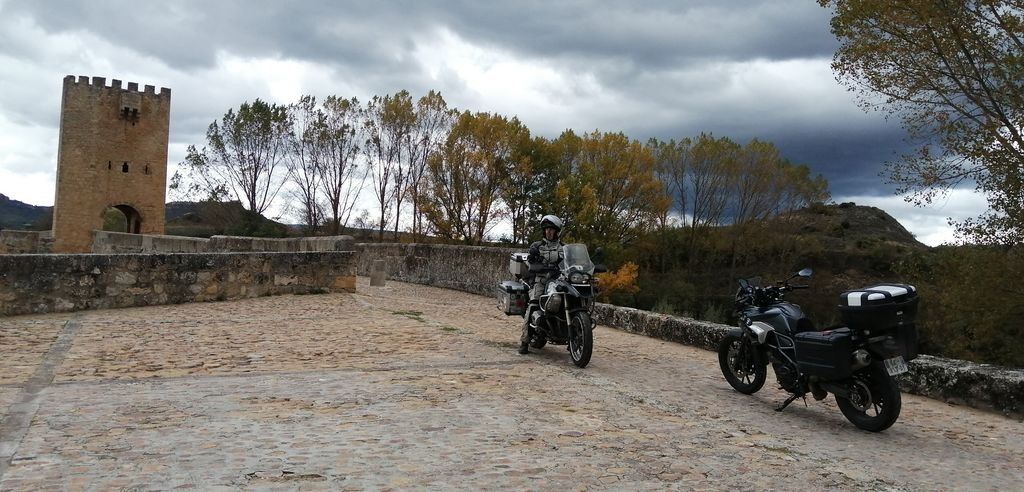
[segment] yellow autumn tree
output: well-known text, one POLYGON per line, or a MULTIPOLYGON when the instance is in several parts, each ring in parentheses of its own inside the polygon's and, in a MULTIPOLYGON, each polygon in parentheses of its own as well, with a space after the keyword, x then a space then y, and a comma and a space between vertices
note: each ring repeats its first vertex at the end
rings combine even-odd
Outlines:
POLYGON ((602 302, 609 302, 611 296, 615 294, 622 293, 630 294, 638 292, 639 288, 636 284, 638 273, 638 265, 632 262, 627 262, 618 269, 597 275, 598 281, 598 299, 602 302))

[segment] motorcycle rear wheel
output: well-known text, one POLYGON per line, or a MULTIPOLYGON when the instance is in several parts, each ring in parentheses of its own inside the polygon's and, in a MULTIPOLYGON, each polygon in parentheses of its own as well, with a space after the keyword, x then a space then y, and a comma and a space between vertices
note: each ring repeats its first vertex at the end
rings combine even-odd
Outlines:
POLYGON ((746 394, 752 394, 760 390, 766 381, 767 369, 763 354, 747 340, 734 335, 728 335, 720 342, 718 353, 721 370, 727 382, 737 391, 746 394))
POLYGON ((593 344, 593 336, 591 319, 588 313, 581 311, 576 313, 572 316, 569 328, 569 342, 568 346, 571 358, 573 362, 577 367, 584 368, 589 362, 592 356, 593 344))
POLYGON ((844 398, 837 395, 836 400, 838 406, 845 417, 858 428, 873 432, 880 432, 892 426, 899 416, 901 409, 901 394, 896 382, 887 373, 881 363, 877 362, 854 374, 850 385, 851 391, 849 398, 844 398))

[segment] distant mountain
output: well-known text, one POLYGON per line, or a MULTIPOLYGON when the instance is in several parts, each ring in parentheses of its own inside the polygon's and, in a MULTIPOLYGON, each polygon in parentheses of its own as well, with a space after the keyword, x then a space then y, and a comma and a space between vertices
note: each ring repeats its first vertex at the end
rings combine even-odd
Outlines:
POLYGON ((52 207, 46 206, 35 206, 11 199, 5 195, 0 194, 0 228, 5 229, 31 229, 45 219, 48 214, 52 213, 52 207))
POLYGON ((289 229, 286 225, 267 219, 261 215, 245 210, 238 201, 230 202, 171 202, 166 204, 165 212, 166 218, 165 234, 198 237, 208 237, 214 235, 233 235, 271 237, 283 237, 288 235, 289 229))

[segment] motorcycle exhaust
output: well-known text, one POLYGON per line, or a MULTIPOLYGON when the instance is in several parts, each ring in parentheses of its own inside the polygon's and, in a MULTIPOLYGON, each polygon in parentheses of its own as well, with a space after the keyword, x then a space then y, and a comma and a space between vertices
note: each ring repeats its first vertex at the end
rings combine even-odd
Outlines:
POLYGON ((853 352, 852 357, 851 370, 856 371, 863 368, 868 366, 871 362, 871 355, 865 349, 859 349, 853 352))

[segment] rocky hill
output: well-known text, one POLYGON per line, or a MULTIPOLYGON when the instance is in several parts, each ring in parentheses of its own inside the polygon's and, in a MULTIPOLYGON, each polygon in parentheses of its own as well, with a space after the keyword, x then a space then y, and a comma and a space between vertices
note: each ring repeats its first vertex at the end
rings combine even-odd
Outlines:
POLYGON ((47 214, 51 213, 52 207, 30 205, 20 201, 11 199, 5 195, 0 194, 0 229, 31 229, 36 228, 35 225, 40 223, 47 214))
POLYGON ((884 244, 909 248, 916 250, 928 248, 894 218, 883 210, 875 207, 857 205, 851 202, 834 205, 819 205, 808 207, 782 218, 782 220, 793 220, 801 224, 800 234, 817 236, 825 249, 840 250, 863 249, 867 246, 878 244, 884 244))

